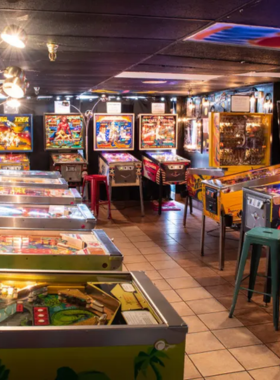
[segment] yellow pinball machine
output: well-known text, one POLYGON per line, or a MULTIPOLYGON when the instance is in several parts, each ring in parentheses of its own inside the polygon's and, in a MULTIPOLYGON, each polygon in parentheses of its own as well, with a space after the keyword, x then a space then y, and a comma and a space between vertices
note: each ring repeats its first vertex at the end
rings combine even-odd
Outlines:
POLYGON ((209 147, 209 167, 227 168, 228 175, 271 165, 270 164, 271 148, 271 135, 272 115, 260 113, 239 113, 226 112, 222 113, 209 113, 210 136, 209 147))
POLYGON ((218 178, 202 181, 202 190, 203 210, 201 240, 201 256, 204 252, 205 216, 213 220, 220 223, 220 239, 219 254, 220 270, 222 270, 224 266, 224 256, 225 234, 226 227, 230 227, 233 225, 241 225, 242 204, 243 188, 246 187, 250 187, 259 186, 267 184, 275 184, 280 182, 280 164, 276 165, 270 166, 242 172, 218 178))

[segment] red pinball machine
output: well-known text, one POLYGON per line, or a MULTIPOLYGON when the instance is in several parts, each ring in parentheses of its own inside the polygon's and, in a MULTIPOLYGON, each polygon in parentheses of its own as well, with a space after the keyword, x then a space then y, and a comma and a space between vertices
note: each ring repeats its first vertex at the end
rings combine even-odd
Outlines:
POLYGON ((178 134, 178 129, 177 114, 139 114, 139 150, 144 151, 142 155, 143 167, 143 176, 159 185, 159 195, 158 214, 161 215, 162 209, 162 200, 163 186, 168 185, 182 185, 187 183, 187 169, 190 164, 190 160, 184 158, 176 154, 178 134))

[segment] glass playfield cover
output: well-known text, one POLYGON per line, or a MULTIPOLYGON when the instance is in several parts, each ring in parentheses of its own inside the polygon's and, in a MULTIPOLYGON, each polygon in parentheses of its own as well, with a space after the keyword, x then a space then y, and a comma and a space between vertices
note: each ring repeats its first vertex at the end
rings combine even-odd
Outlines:
POLYGON ((160 115, 152 114, 140 114, 139 117, 140 121, 139 130, 139 150, 177 149, 177 115, 173 114, 164 114, 160 115))
POLYGON ((44 117, 45 148, 47 150, 57 150, 74 149, 76 150, 84 148, 84 137, 83 116, 79 114, 73 114, 45 114, 44 117))
POLYGON ((33 122, 32 115, 24 114, 7 114, 3 115, 0 115, 0 152, 31 152, 33 149, 33 122))
POLYGON ((102 114, 94 114, 94 150, 134 150, 134 114, 120 114, 116 115, 102 114))

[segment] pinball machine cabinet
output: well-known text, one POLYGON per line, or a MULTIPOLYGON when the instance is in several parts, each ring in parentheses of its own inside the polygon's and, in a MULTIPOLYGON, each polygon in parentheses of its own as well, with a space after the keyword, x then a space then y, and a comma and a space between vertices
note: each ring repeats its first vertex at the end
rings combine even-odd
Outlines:
POLYGON ((210 130, 209 167, 228 168, 228 174, 236 173, 270 165, 271 147, 271 142, 272 114, 250 113, 209 113, 210 130))

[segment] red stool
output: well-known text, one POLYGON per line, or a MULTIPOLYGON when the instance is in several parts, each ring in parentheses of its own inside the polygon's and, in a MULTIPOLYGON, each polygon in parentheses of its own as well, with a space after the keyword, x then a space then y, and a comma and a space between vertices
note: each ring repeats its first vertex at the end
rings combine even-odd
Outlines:
POLYGON ((90 182, 91 186, 91 209, 94 213, 94 214, 98 219, 99 209, 99 205, 108 204, 108 218, 111 219, 111 207, 109 191, 107 176, 103 175, 85 175, 83 179, 82 194, 83 198, 85 185, 89 182, 90 182), (100 189, 99 187, 100 183, 104 183, 106 187, 107 199, 107 201, 100 201, 99 198, 100 193, 100 189))

